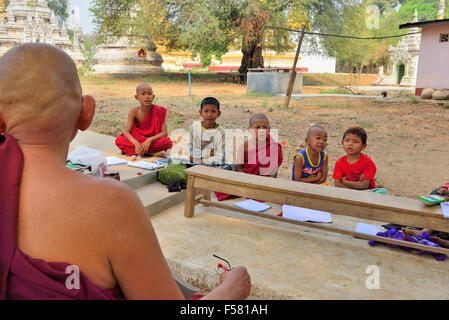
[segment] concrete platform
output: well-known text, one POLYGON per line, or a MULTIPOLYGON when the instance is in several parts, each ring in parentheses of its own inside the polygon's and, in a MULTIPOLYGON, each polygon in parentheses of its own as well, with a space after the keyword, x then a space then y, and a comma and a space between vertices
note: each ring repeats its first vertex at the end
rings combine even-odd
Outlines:
MULTIPOLYGON (((449 298, 447 270, 449 265, 448 261, 439 262, 431 255, 418 256, 414 253, 408 253, 400 249, 379 245, 371 248, 365 240, 264 219, 217 208, 198 206, 194 218, 188 219, 183 216, 184 206, 180 204, 175 207, 159 213, 151 218, 163 251, 171 269, 188 282, 204 290, 210 290, 218 284, 218 277, 213 269, 219 261, 211 255, 215 254, 229 260, 232 266, 243 265, 247 267, 252 279, 253 286, 250 299, 445 299, 449 298), (369 266, 379 269, 379 290, 367 289, 366 282, 372 272, 366 273, 369 266)), ((360 220, 333 215, 333 225, 352 229, 360 220)), ((281 211, 279 206, 274 206, 270 213, 275 214, 281 211)))

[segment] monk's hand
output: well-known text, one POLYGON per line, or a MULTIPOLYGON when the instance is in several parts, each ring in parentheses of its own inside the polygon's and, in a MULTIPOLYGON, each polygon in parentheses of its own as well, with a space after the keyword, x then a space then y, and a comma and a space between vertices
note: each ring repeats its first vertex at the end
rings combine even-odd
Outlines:
POLYGON ((251 287, 251 278, 248 273, 246 268, 242 266, 237 266, 239 267, 234 268, 229 271, 223 272, 220 276, 220 284, 227 288, 228 294, 230 295, 230 299, 237 300, 242 300, 248 297, 250 293, 251 287))
POLYGON ((151 138, 147 139, 142 145, 143 150, 143 154, 148 154, 148 152, 150 148, 152 142, 151 138))
POLYGON ((362 173, 359 179, 359 181, 363 181, 364 179, 364 174, 362 173))
POLYGON ((143 145, 139 143, 135 144, 135 151, 136 155, 142 155, 143 151, 143 145))

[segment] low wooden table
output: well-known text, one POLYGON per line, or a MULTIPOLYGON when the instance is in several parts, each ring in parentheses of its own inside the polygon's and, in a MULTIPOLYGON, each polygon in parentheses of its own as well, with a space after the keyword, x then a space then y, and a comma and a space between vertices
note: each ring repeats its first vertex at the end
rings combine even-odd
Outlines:
POLYGON ((439 247, 434 247, 398 240, 364 234, 350 230, 340 229, 329 225, 292 220, 268 214, 245 210, 229 204, 211 201, 210 191, 215 191, 275 203, 296 206, 315 210, 326 211, 334 214, 421 228, 427 228, 440 231, 449 232, 449 220, 444 218, 440 206, 428 207, 417 200, 346 189, 336 188, 271 178, 251 175, 203 166, 195 166, 184 171, 188 175, 187 190, 184 215, 187 218, 193 218, 195 206, 199 204, 227 209, 259 217, 342 234, 354 237, 439 253, 449 254, 449 250, 439 247))

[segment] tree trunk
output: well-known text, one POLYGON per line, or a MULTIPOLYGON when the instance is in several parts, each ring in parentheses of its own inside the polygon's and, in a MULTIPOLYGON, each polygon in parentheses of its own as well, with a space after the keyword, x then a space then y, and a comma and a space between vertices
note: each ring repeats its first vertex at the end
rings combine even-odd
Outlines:
POLYGON ((248 72, 248 68, 259 68, 257 67, 263 68, 264 66, 264 62, 262 54, 262 46, 255 44, 253 44, 248 47, 243 46, 242 49, 243 56, 242 58, 241 65, 239 69, 239 73, 245 74, 248 72))

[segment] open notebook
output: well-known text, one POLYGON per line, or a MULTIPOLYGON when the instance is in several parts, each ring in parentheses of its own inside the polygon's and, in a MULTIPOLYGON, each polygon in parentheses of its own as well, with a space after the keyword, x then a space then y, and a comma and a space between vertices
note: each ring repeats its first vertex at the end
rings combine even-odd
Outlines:
POLYGON ((165 166, 161 164, 152 163, 144 161, 130 162, 132 161, 128 162, 128 166, 140 168, 149 170, 153 170, 157 169, 162 168, 165 166))
POLYGON ((254 200, 249 199, 241 202, 234 203, 234 205, 243 209, 244 209, 257 212, 263 212, 271 208, 271 206, 254 200))
POLYGON ((292 206, 286 205, 282 205, 282 217, 293 220, 302 221, 316 222, 327 223, 331 223, 332 219, 331 214, 327 212, 292 206))

